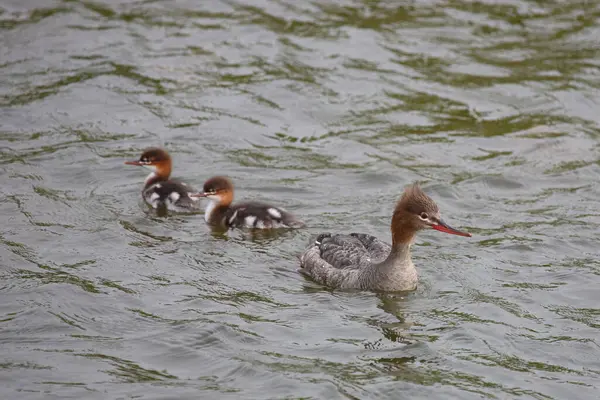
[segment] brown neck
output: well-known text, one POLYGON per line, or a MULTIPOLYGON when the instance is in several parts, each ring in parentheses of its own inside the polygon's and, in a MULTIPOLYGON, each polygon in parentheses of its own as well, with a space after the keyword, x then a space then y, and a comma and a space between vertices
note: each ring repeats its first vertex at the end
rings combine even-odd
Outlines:
POLYGON ((232 201, 233 196, 233 192, 225 192, 220 194, 219 200, 214 199, 210 199, 205 210, 205 219, 208 223, 212 225, 216 225, 223 224, 224 222, 223 218, 227 212, 232 201))
POLYGON ((167 160, 163 161, 156 165, 157 169, 156 171, 157 175, 158 175, 165 180, 168 180, 171 174, 172 166, 170 158, 169 160, 167 160))
POLYGON ((416 233, 415 227, 410 223, 410 219, 405 215, 404 211, 399 210, 395 210, 393 215, 391 224, 392 244, 392 248, 398 248, 410 246, 412 243, 416 233))
POLYGON ((228 190, 224 190, 220 195, 220 200, 218 204, 219 208, 220 207, 228 208, 231 204, 233 201, 233 191, 234 190, 230 189, 228 190))
POLYGON ((159 182, 166 181, 169 179, 171 172, 171 164, 170 159, 169 161, 165 161, 155 164, 156 170, 149 174, 145 181, 145 188, 146 188, 159 182))

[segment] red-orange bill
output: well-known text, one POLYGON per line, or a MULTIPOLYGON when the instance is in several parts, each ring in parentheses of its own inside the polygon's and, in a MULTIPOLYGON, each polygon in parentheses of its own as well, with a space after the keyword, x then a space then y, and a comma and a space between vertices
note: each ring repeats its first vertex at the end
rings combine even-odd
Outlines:
POLYGON ((432 225, 432 228, 441 232, 467 237, 473 236, 469 233, 460 231, 455 229, 451 227, 443 221, 441 220, 440 219, 438 224, 432 225))
POLYGON ((209 196, 205 193, 200 192, 200 193, 191 194, 188 196, 193 197, 205 197, 209 196))
POLYGON ((143 165, 140 161, 126 161, 125 164, 130 165, 140 166, 143 165))

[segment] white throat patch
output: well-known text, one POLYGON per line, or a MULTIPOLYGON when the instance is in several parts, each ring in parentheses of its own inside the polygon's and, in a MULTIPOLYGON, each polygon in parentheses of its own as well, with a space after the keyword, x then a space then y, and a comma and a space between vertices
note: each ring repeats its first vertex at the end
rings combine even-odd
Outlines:
POLYGON ((149 174, 145 180, 145 184, 146 184, 157 177, 159 175, 156 173, 156 169, 154 169, 154 171, 149 174))
POLYGON ((204 217, 206 222, 208 223, 210 219, 211 215, 214 211, 218 204, 218 200, 216 200, 213 198, 209 198, 208 204, 207 205, 205 209, 205 212, 204 217))

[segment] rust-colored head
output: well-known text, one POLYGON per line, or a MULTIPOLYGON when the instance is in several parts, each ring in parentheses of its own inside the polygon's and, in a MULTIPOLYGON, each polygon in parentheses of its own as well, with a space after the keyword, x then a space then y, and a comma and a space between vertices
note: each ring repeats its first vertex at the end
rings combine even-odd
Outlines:
POLYGON ((451 227, 444 222, 441 218, 439 209, 436 203, 428 196, 423 191, 416 183, 406 188, 393 213, 391 228, 392 232, 392 239, 394 244, 406 243, 410 243, 417 231, 427 228, 431 228, 443 232, 462 236, 471 237, 471 233, 462 232, 451 227))
POLYGON ((167 178, 171 175, 172 163, 170 155, 164 150, 160 148, 149 148, 144 151, 138 160, 134 161, 126 161, 125 164, 130 165, 142 166, 152 170, 157 175, 161 177, 167 178))
POLYGON ((226 206, 231 204, 233 200, 233 194, 234 190, 233 185, 230 179, 224 176, 216 176, 209 179, 204 183, 203 192, 190 195, 192 197, 205 197, 221 205, 226 206))

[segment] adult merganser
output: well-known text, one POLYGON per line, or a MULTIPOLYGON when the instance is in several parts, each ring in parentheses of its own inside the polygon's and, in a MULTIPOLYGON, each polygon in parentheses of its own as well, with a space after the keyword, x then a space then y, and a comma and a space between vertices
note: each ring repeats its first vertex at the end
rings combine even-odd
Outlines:
POLYGON ((282 208, 258 202, 248 202, 232 205, 234 190, 232 182, 227 177, 221 176, 217 176, 211 178, 204 183, 203 192, 189 195, 193 198, 198 197, 205 197, 210 201, 205 210, 205 219, 208 224, 222 228, 244 227, 249 228, 265 229, 289 227, 290 228, 299 228, 304 226, 303 222, 299 220, 293 215, 282 208))
POLYGON ((164 209, 177 212, 186 212, 197 211, 199 207, 198 199, 188 196, 196 190, 184 183, 177 180, 169 179, 172 167, 172 163, 170 155, 164 150, 160 148, 150 148, 145 150, 137 161, 126 161, 125 164, 146 167, 152 171, 145 180, 145 184, 142 190, 142 196, 147 204, 156 209, 164 209))
POLYGON ((416 289, 418 277, 417 272, 411 258, 410 248, 417 231, 427 228, 432 228, 439 231, 462 236, 471 237, 470 233, 462 232, 449 226, 441 219, 439 209, 436 203, 422 191, 419 185, 415 184, 406 188, 393 213, 391 224, 392 246, 370 235, 357 233, 345 235, 320 234, 315 241, 300 257, 301 272, 311 277, 318 282, 335 288, 386 291, 406 291, 416 289))

